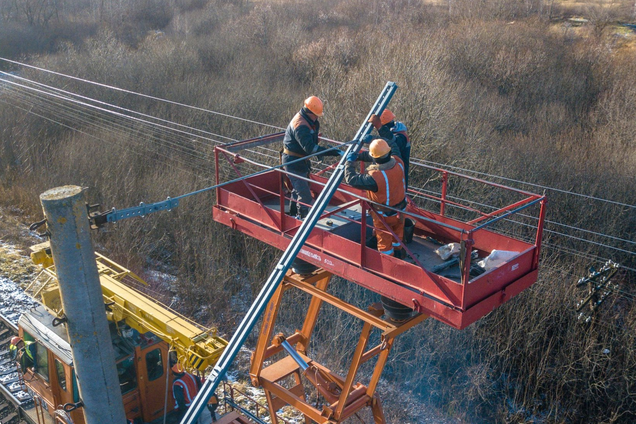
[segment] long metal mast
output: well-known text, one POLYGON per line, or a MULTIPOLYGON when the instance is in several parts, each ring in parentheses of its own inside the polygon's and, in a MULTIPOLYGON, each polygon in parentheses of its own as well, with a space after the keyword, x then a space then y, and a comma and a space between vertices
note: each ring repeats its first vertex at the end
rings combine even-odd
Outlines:
POLYGON ((303 246, 344 177, 344 172, 346 157, 350 152, 358 152, 362 145, 362 139, 372 131, 372 124, 368 122, 372 114, 380 115, 389 103, 397 88, 395 83, 389 80, 356 134, 354 141, 348 148, 302 224, 265 284, 235 332, 226 348, 183 418, 180 424, 195 424, 199 416, 234 360, 280 283, 303 246))

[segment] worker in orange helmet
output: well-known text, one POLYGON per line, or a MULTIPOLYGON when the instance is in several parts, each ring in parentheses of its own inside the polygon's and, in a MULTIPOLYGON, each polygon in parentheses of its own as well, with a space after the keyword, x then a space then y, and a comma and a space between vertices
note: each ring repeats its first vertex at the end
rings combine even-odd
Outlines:
MULTIPOLYGON (((181 419, 194 400, 202 385, 202 381, 199 377, 185 371, 184 367, 180 363, 176 363, 172 367, 174 378, 172 389, 173 389, 173 397, 175 401, 175 406, 181 419)), ((198 424, 209 424, 213 421, 209 409, 204 407, 198 419, 198 424)))
MULTIPOLYGON (((305 100, 302 108, 293 118, 286 129, 283 142, 284 146, 282 157, 283 164, 298 160, 308 155, 327 150, 324 146, 319 146, 318 141, 320 125, 318 118, 323 116, 323 102, 317 96, 310 96, 305 100)), ((288 174, 293 188, 292 193, 292 199, 296 206, 296 216, 302 220, 307 214, 310 207, 313 203, 309 182, 296 177, 309 178, 311 167, 310 159, 306 159, 284 166, 288 174)), ((339 150, 325 151, 324 156, 342 156, 343 152, 339 150)))
POLYGON ((376 129, 381 138, 394 140, 400 150, 401 158, 404 162, 406 187, 408 188, 408 179, 410 159, 411 147, 410 139, 407 132, 407 128, 405 124, 396 120, 395 114, 388 109, 384 109, 383 113, 379 117, 376 115, 372 115, 369 121, 376 129))
POLYGON ((345 182, 353 187, 366 190, 368 199, 376 203, 371 206, 375 211, 372 216, 377 238, 377 247, 380 253, 392 255, 401 259, 406 255, 399 241, 403 238, 405 217, 400 211, 407 207, 406 198, 405 167, 400 155, 400 151, 395 141, 379 138, 372 141, 369 146, 369 151, 362 151, 358 154, 354 152, 347 154, 345 169, 345 182), (359 161, 374 162, 367 167, 365 173, 358 173, 354 162, 359 161), (400 240, 396 239, 386 228, 379 217, 380 215, 386 224, 397 236, 400 240))

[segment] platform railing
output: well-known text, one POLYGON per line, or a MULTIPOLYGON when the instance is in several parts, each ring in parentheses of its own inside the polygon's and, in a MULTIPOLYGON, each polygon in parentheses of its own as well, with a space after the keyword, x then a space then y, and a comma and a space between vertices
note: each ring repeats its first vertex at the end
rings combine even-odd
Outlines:
MULTIPOLYGON (((533 265, 535 270, 537 266, 545 215, 545 197, 540 195, 521 190, 432 166, 417 164, 441 176, 440 194, 436 195, 409 188, 408 193, 413 196, 418 196, 439 203, 439 216, 446 217, 448 207, 460 208, 479 216, 469 220, 452 219, 470 228, 463 228, 425 216, 416 212, 419 208, 409 199, 408 210, 400 211, 371 201, 363 195, 344 187, 339 188, 338 192, 344 194, 353 200, 331 211, 326 211, 321 215, 321 219, 328 218, 346 208, 359 204, 362 212, 360 222, 360 268, 367 268, 365 242, 370 226, 373 231, 374 226, 367 224, 366 213, 377 214, 373 206, 381 206, 385 209, 394 210, 418 221, 457 232, 459 236, 457 241, 462 245, 460 264, 462 289, 461 297, 459 300, 433 279, 437 286, 453 306, 461 308, 464 303, 466 286, 470 280, 471 255, 474 245, 474 235, 538 203, 540 207, 534 243, 534 252, 533 265), (484 211, 449 198, 450 177, 466 180, 522 196, 521 199, 501 207, 493 207, 494 210, 484 211)), ((307 178, 301 177, 279 168, 274 169, 280 176, 277 188, 278 192, 252 183, 248 180, 241 181, 253 197, 254 201, 259 203, 280 232, 287 233, 300 227, 300 222, 291 221, 285 215, 285 204, 293 199, 285 195, 285 176, 289 175, 306 181, 313 185, 324 186, 325 184, 315 177, 332 169, 328 167, 307 178), (280 214, 276 215, 270 208, 265 207, 261 199, 262 195, 272 196, 279 199, 280 214)), ((219 184, 219 158, 223 156, 238 176, 242 176, 237 164, 244 163, 263 168, 269 167, 259 162, 239 155, 242 146, 253 147, 258 140, 262 143, 280 142, 282 138, 281 134, 275 135, 262 137, 257 140, 248 140, 215 148, 216 177, 219 184)), ((430 273, 417 259, 402 240, 396 237, 400 242, 401 246, 419 267, 426 273, 430 273)), ((396 236, 388 227, 375 229, 375 231, 387 231, 396 236)), ((351 222, 356 220, 340 215, 339 217, 351 222)))

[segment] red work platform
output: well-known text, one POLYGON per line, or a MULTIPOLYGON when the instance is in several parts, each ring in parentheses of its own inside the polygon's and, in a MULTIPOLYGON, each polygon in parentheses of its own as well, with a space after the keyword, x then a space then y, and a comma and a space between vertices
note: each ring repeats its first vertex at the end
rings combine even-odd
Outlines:
MULTIPOLYGON (((539 251, 545 213, 545 197, 430 166, 415 164, 411 161, 411 181, 418 166, 432 176, 427 181, 437 181, 438 194, 422 189, 409 189, 410 202, 405 212, 415 223, 413 242, 403 245, 409 255, 404 260, 382 254, 359 241, 369 239, 373 230, 371 205, 364 192, 342 184, 309 237, 298 258, 310 263, 395 301, 459 329, 465 328, 537 281, 539 251), (471 254, 475 250, 479 258, 486 258, 494 250, 517 252, 509 261, 479 275, 471 274, 471 254), (433 252, 440 244, 455 242, 462 244, 459 264, 436 273, 433 269, 444 262, 433 252), (481 193, 481 198, 476 201, 463 201, 450 194, 456 186, 464 194, 469 183, 473 191, 481 193), (518 237, 504 234, 514 222, 513 217, 527 220, 532 213, 533 224, 526 224, 518 237), (493 199, 506 200, 506 204, 484 212, 476 208, 493 199), (449 209, 458 211, 450 217, 449 209), (437 211, 428 210, 432 204, 437 211)), ((273 169, 217 189, 217 203, 213 209, 213 219, 282 250, 286 249, 301 222, 283 212, 290 199, 284 184, 285 172, 281 169, 273 169)), ((248 152, 268 147, 280 149, 283 133, 270 135, 228 144, 215 148, 217 184, 252 173, 260 167, 272 167, 251 159, 248 152)), ((319 174, 329 172, 328 168, 311 175, 311 190, 318 194, 328 179, 319 174)))

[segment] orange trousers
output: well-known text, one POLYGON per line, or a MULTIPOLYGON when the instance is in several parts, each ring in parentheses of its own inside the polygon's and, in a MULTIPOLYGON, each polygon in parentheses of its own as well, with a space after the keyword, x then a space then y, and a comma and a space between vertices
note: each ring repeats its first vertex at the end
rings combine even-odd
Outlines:
POLYGON ((400 240, 396 240, 391 233, 385 230, 385 226, 374 212, 372 215, 374 226, 376 230, 377 244, 378 252, 391 255, 395 252, 393 251, 402 249, 399 241, 403 238, 405 218, 403 214, 399 213, 390 217, 382 216, 382 217, 386 223, 399 238, 400 240))

